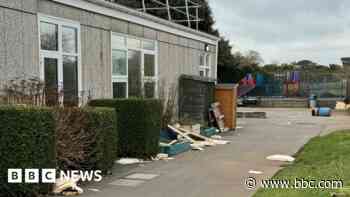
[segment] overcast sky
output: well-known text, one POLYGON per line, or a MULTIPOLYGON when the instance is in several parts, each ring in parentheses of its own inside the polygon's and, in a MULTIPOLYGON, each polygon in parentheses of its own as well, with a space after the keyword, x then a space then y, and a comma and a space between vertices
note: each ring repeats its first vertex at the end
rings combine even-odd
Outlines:
POLYGON ((350 56, 350 0, 245 0, 209 0, 219 29, 222 35, 230 39, 236 50, 245 51, 252 49, 260 52, 266 63, 276 62, 283 63, 288 63, 303 59, 309 59, 321 64, 327 65, 332 63, 336 63, 340 64, 340 58, 346 56, 350 56))

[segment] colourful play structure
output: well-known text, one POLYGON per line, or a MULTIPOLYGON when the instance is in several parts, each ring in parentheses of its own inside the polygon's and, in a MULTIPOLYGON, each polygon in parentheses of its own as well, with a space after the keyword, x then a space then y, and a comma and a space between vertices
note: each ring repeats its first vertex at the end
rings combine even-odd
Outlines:
POLYGON ((313 94, 320 98, 344 98, 347 94, 347 80, 345 80, 333 75, 317 75, 317 74, 299 71, 284 71, 286 72, 274 73, 269 75, 265 75, 260 73, 256 74, 248 74, 239 82, 238 93, 239 97, 249 96, 262 97, 298 97, 307 98, 313 94))

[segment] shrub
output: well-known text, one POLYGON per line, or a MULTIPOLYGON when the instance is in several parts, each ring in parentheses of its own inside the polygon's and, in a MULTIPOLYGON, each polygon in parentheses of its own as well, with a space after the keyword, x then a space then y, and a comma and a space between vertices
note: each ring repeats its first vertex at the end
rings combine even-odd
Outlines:
POLYGON ((122 99, 120 100, 104 99, 102 100, 92 100, 89 104, 90 106, 105 107, 112 107, 116 109, 118 118, 118 122, 117 125, 119 133, 119 141, 118 152, 120 157, 126 157, 149 158, 159 153, 159 138, 161 127, 161 120, 162 108, 159 100, 149 99, 122 99))
POLYGON ((39 194, 47 194, 51 189, 51 185, 43 184, 7 184, 7 173, 9 168, 24 169, 33 168, 37 169, 50 168, 56 168, 55 155, 55 134, 54 136, 55 126, 53 114, 50 110, 41 108, 0 107, 0 172, 0 195, 9 196, 35 196, 39 194))
POLYGON ((65 170, 101 170, 105 173, 113 167, 114 162, 117 157, 118 135, 116 128, 117 124, 117 120, 115 110, 108 108, 88 108, 84 109, 76 108, 65 108, 61 109, 58 109, 57 116, 57 156, 59 168, 65 170))

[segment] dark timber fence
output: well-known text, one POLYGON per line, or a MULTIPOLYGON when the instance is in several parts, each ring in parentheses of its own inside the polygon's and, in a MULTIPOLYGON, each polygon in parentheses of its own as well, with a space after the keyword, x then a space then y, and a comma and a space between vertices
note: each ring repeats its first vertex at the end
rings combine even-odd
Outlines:
POLYGON ((207 125, 209 121, 209 108, 211 104, 215 102, 215 80, 213 79, 194 76, 182 75, 179 80, 179 116, 181 121, 192 123, 200 123, 204 125, 207 125))

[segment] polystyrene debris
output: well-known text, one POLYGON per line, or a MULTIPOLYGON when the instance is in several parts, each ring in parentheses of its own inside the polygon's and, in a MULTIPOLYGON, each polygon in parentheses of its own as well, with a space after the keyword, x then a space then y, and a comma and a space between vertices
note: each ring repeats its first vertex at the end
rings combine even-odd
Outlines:
POLYGON ((123 158, 115 162, 122 165, 127 165, 136 164, 143 163, 144 161, 140 159, 132 158, 123 158))
POLYGON ((295 161, 295 158, 288 155, 273 155, 269 156, 266 158, 267 160, 276 161, 289 162, 291 162, 295 161))

